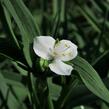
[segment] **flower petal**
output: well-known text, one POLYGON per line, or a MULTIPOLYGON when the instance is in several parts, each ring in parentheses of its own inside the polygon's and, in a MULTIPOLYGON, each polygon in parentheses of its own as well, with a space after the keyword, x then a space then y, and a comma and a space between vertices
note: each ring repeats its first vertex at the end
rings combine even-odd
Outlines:
POLYGON ((49 64, 49 68, 52 69, 50 70, 59 75, 70 75, 72 70, 73 70, 73 67, 67 64, 66 64, 60 60, 57 60, 53 61, 53 63, 49 64))
POLYGON ((51 58, 51 54, 50 54, 52 49, 53 49, 55 43, 55 39, 51 38, 53 37, 47 36, 38 36, 40 37, 35 37, 34 40, 33 44, 33 48, 36 54, 40 57, 44 59, 50 60, 49 59, 51 58))
POLYGON ((78 54, 77 50, 77 46, 75 44, 68 40, 61 40, 60 42, 55 45, 55 47, 54 51, 55 51, 57 55, 56 54, 56 58, 61 60, 64 61, 68 61, 74 59, 77 55, 78 54))

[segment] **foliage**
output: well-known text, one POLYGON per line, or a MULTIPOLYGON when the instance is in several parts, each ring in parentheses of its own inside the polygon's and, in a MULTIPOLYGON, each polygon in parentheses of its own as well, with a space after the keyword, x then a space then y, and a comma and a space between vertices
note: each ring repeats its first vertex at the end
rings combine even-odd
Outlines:
POLYGON ((0 0, 0 109, 20 109, 18 108, 27 109, 62 109, 109 109, 109 80, 108 78, 109 74, 109 38, 108 34, 109 24, 108 17, 109 19, 109 1, 103 0, 51 0, 30 0, 0 0), (46 71, 42 70, 42 61, 35 54, 33 50, 33 38, 40 35, 46 35, 61 39, 66 39, 70 40, 75 43, 78 47, 79 55, 72 62, 74 69, 71 76, 61 76, 53 74, 49 69, 46 71))

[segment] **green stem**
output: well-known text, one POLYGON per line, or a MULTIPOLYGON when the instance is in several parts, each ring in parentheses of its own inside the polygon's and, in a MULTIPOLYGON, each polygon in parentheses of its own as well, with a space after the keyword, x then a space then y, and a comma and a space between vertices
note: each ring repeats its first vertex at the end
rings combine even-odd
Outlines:
POLYGON ((37 93, 34 86, 35 84, 34 83, 34 79, 32 73, 28 72, 28 87, 30 96, 30 100, 32 108, 33 109, 39 108, 37 109, 39 109, 40 105, 39 99, 38 98, 37 93))

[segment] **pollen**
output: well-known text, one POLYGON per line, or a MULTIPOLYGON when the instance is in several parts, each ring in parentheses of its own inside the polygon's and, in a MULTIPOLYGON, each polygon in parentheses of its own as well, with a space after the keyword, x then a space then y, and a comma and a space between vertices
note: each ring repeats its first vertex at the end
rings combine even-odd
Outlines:
POLYGON ((54 55, 59 55, 55 52, 53 52, 54 55))
POLYGON ((69 45, 65 43, 65 47, 67 48, 71 47, 69 45))
POLYGON ((55 45, 55 47, 58 47, 60 43, 60 41, 58 41, 55 45))
POLYGON ((70 52, 67 54, 70 56, 72 56, 72 53, 70 52))
POLYGON ((65 56, 65 53, 63 53, 62 56, 65 56))

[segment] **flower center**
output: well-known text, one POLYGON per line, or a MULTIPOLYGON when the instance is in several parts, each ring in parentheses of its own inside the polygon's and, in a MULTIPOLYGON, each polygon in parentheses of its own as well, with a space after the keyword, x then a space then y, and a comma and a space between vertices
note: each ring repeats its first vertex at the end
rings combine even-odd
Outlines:
POLYGON ((71 46, 65 43, 64 45, 60 45, 62 44, 59 42, 57 43, 56 43, 53 49, 54 50, 50 50, 51 58, 52 60, 57 59, 60 57, 61 57, 65 56, 63 57, 68 56, 72 56, 72 52, 69 50, 68 50, 70 47, 71 46))

